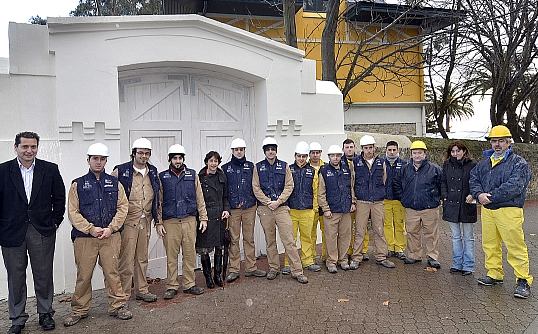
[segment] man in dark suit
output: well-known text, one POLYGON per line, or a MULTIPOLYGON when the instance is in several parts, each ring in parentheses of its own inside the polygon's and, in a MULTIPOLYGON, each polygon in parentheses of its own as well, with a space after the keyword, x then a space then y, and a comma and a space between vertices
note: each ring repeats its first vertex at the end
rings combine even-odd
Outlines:
POLYGON ((55 329, 55 323, 52 317, 54 313, 52 306, 54 290, 53 281, 53 262, 55 246, 55 232, 63 220, 65 209, 65 187, 57 165, 37 158, 39 136, 32 132, 23 132, 16 135, 14 148, 18 158, 0 164, 0 243, 8 280, 8 299, 9 313, 12 325, 7 333, 21 333, 29 316, 25 310, 27 294, 26 271, 29 255, 32 268, 40 324, 44 330, 55 329))

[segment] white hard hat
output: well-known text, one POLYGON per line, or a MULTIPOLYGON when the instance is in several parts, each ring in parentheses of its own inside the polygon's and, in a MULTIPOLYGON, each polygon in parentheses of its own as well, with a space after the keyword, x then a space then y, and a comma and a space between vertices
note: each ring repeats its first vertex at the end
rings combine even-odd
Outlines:
POLYGON ((176 144, 175 144, 171 146, 170 147, 168 150, 168 154, 185 154, 185 149, 182 145, 176 144))
POLYGON ((321 145, 317 142, 312 142, 310 145, 310 151, 322 151, 322 149, 321 145))
POLYGON ((302 154, 308 154, 310 150, 309 149, 309 144, 304 141, 302 141, 297 143, 295 149, 295 153, 302 154))
POLYGON ((238 148, 246 148, 246 143, 243 139, 239 138, 236 138, 232 140, 231 145, 231 149, 238 148))
POLYGON ((270 137, 268 137, 264 139, 262 143, 262 147, 268 145, 276 145, 277 147, 277 142, 274 138, 270 137))
POLYGON ((91 145, 90 145, 87 151, 87 155, 90 156, 103 156, 108 157, 109 155, 109 150, 107 146, 101 143, 96 143, 91 145))
POLYGON ((327 153, 328 155, 333 154, 343 154, 342 150, 339 145, 331 145, 328 150, 327 153))
POLYGON ((151 150, 152 148, 151 142, 148 139, 144 138, 140 138, 136 140, 135 140, 132 145, 132 149, 140 148, 147 149, 151 150))
POLYGON ((366 135, 360 138, 360 146, 372 145, 376 143, 374 138, 373 137, 369 135, 366 135))

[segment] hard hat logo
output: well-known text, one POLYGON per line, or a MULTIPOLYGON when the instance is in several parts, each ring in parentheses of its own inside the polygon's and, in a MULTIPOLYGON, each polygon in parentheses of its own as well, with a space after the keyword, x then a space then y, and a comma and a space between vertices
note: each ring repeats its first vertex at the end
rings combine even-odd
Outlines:
POLYGON ((109 155, 109 150, 107 146, 101 143, 96 143, 91 145, 90 145, 87 151, 87 155, 90 156, 101 156, 108 157, 109 155))

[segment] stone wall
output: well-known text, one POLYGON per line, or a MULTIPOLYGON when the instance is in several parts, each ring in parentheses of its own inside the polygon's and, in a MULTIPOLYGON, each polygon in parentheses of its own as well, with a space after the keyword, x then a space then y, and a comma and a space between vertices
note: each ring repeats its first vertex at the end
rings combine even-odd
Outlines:
POLYGON ((344 126, 344 131, 360 132, 381 133, 386 134, 401 135, 405 135, 409 136, 416 135, 416 123, 398 123, 396 124, 348 124, 344 126))

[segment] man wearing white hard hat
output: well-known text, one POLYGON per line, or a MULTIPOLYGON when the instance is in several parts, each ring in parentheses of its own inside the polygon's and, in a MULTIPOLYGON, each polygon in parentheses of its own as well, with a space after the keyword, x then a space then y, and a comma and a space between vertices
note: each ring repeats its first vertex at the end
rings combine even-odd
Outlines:
POLYGON ((262 147, 266 158, 256 164, 254 171, 252 184, 254 193, 258 201, 258 214, 260 221, 265 233, 267 248, 267 254, 270 271, 267 275, 267 279, 274 280, 280 272, 280 263, 276 241, 276 228, 278 227, 279 235, 289 259, 292 277, 302 284, 308 283, 307 277, 303 275, 303 270, 297 248, 293 238, 292 223, 289 213, 288 199, 292 192, 294 187, 293 178, 289 167, 286 162, 277 159, 277 143, 275 139, 270 137, 263 140, 262 147))
POLYGON ((349 270, 350 268, 348 263, 347 254, 351 238, 351 212, 355 212, 355 204, 353 196, 353 179, 352 172, 347 162, 342 159, 343 153, 341 149, 338 145, 331 145, 328 150, 329 163, 321 167, 319 172, 321 176, 319 180, 318 198, 319 204, 323 211, 325 223, 325 233, 327 252, 326 264, 327 268, 330 273, 337 273, 337 264, 344 270, 349 270))
POLYGON ((386 240, 384 236, 384 205, 386 172, 384 163, 384 159, 375 154, 375 139, 369 135, 365 135, 360 139, 361 153, 353 158, 352 162, 355 177, 354 190, 354 194, 357 201, 357 211, 355 219, 355 235, 353 248, 354 250, 351 258, 350 269, 356 270, 363 259, 362 250, 367 229, 367 224, 370 216, 372 225, 370 230, 375 249, 375 255, 376 263, 387 268, 395 268, 394 263, 387 259, 388 250, 386 240))
POLYGON ((64 326, 72 326, 88 316, 92 298, 92 288, 91 281, 96 263, 98 258, 104 275, 109 304, 108 313, 122 320, 132 319, 132 314, 127 308, 127 297, 122 288, 118 268, 118 260, 120 252, 121 242, 120 230, 123 226, 128 210, 129 204, 123 187, 116 178, 104 172, 109 153, 108 147, 101 143, 95 143, 88 148, 87 157, 89 172, 73 181, 69 191, 68 200, 68 216, 73 226, 71 235, 74 245, 74 255, 77 268, 77 279, 75 289, 71 299, 73 314, 64 321, 64 326))
POLYGON ((121 248, 119 262, 119 271, 122 283, 122 287, 129 300, 131 293, 131 289, 134 279, 134 291, 137 300, 142 300, 146 302, 153 302, 157 300, 157 296, 149 292, 149 285, 146 279, 146 275, 148 263, 148 247, 151 231, 151 222, 157 218, 158 200, 158 194, 160 187, 157 168, 149 163, 152 147, 151 142, 145 138, 139 138, 132 143, 131 160, 115 167, 111 175, 117 177, 124 188, 129 201, 129 209, 121 236, 121 248))
POLYGON ((313 205, 314 207, 314 214, 312 230, 311 237, 314 243, 313 255, 313 261, 316 261, 317 255, 316 249, 317 233, 318 221, 321 232, 322 238, 321 260, 324 261, 326 260, 326 244, 324 232, 324 225, 323 214, 320 209, 318 199, 319 177, 319 168, 325 164, 323 160, 321 159, 322 149, 321 145, 317 142, 312 142, 309 147, 309 164, 314 168, 315 172, 313 183, 314 199, 313 205))
POLYGON ((166 291, 162 299, 172 299, 177 293, 180 286, 178 279, 178 257, 181 249, 182 255, 182 284, 184 293, 199 295, 205 290, 195 285, 195 279, 196 253, 195 246, 198 224, 196 216, 198 215, 200 223, 199 229, 205 233, 208 218, 202 188, 196 171, 185 166, 185 149, 182 145, 174 144, 168 149, 168 159, 170 165, 168 169, 159 173, 161 188, 159 192, 159 203, 161 203, 156 224, 156 231, 162 237, 167 257, 167 268, 166 291))
MULTIPOLYGON (((297 232, 299 231, 300 235, 301 249, 301 259, 303 268, 312 271, 317 272, 321 270, 320 266, 314 263, 313 254, 315 254, 316 239, 312 239, 311 233, 312 229, 314 214, 314 187, 313 182, 316 171, 307 161, 310 150, 308 143, 302 141, 296 144, 294 157, 295 161, 290 167, 294 183, 293 191, 288 200, 293 226, 293 232, 294 240, 297 241, 297 232)), ((286 255, 283 274, 290 274, 291 272, 288 258, 286 255)))
POLYGON ((239 244, 241 232, 243 236, 243 245, 245 261, 245 276, 266 277, 266 272, 258 269, 256 263, 254 236, 254 230, 257 205, 257 201, 252 189, 252 177, 254 168, 254 164, 246 159, 245 155, 246 147, 246 142, 240 138, 235 138, 231 143, 232 156, 231 161, 223 165, 222 168, 227 177, 228 191, 228 198, 231 209, 229 221, 229 225, 231 241, 229 249, 229 274, 226 278, 227 282, 232 282, 239 278, 240 262, 240 246, 239 244))

